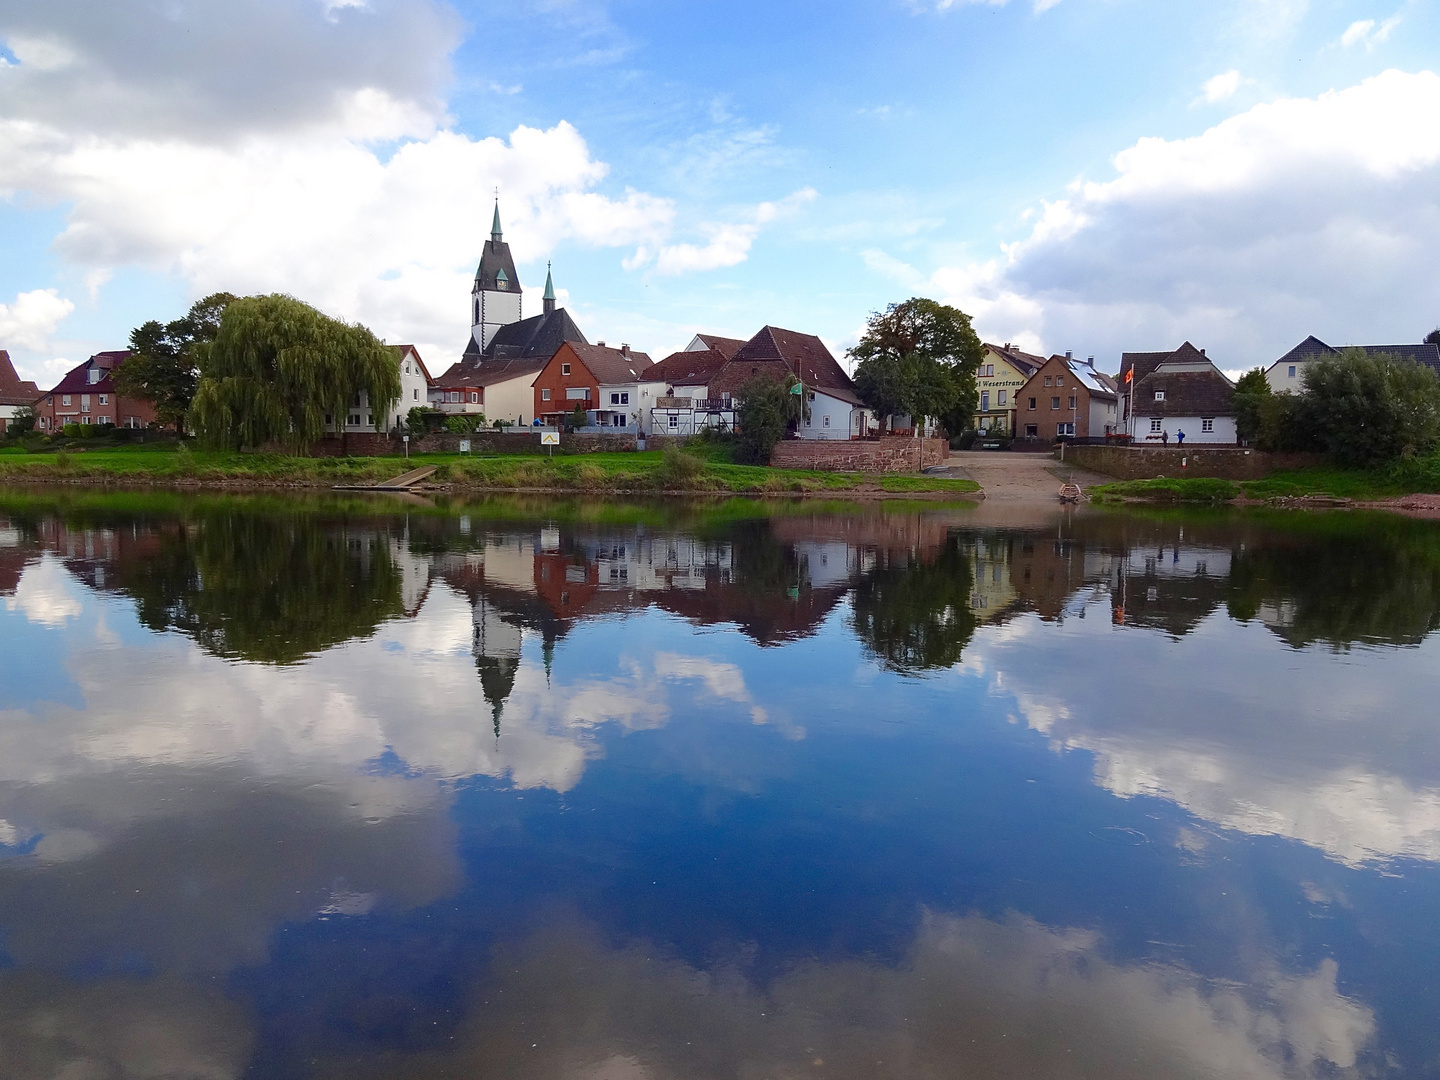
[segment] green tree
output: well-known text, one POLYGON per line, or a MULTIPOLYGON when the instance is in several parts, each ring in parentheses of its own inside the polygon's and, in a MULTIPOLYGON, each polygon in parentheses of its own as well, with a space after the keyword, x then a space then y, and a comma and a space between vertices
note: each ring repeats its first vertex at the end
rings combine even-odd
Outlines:
POLYGON ((1440 380, 1428 367, 1384 354, 1371 354, 1359 349, 1348 349, 1335 356, 1327 356, 1307 364, 1303 379, 1306 416, 1323 448, 1347 465, 1375 466, 1404 456, 1429 453, 1440 440, 1440 380))
POLYGON ((4 433, 7 438, 18 438, 33 431, 36 426, 36 414, 31 406, 20 406, 6 423, 4 433))
POLYGON ((231 293, 221 292, 209 295, 193 304, 185 316, 165 324, 151 320, 132 330, 130 337, 130 356, 113 374, 119 394, 151 402, 162 425, 173 425, 181 434, 198 385, 197 345, 215 340, 225 308, 236 299, 231 293))
POLYGON ((1440 345, 1440 327, 1438 327, 1425 336, 1424 343, 1440 345))
POLYGON ((1266 399, 1272 396, 1272 390, 1265 376, 1265 369, 1258 367, 1243 374, 1237 383, 1233 400, 1236 416, 1237 433, 1240 439, 1248 443, 1256 440, 1261 433, 1262 415, 1266 399))
POLYGON ((367 328, 338 321, 289 296, 274 294, 238 299, 227 305, 215 340, 197 346, 200 376, 190 415, 192 425, 208 446, 239 448, 277 442, 294 451, 302 451, 324 436, 327 415, 340 421, 361 393, 368 395, 370 412, 383 421, 401 394, 399 370, 393 355, 367 328))
POLYGON ((952 433, 967 427, 977 401, 975 374, 984 351, 967 315, 956 308, 923 298, 913 298, 873 314, 861 339, 847 354, 856 361, 855 380, 861 398, 882 418, 904 413, 919 419, 927 416, 941 420, 952 433))
POLYGON ((773 447, 784 436, 789 422, 791 406, 787 388, 774 380, 755 375, 738 392, 736 408, 736 424, 739 441, 736 456, 741 463, 761 465, 768 465, 773 447))
POLYGON ((583 402, 577 402, 569 418, 569 424, 572 430, 577 430, 588 425, 588 416, 587 411, 583 402))

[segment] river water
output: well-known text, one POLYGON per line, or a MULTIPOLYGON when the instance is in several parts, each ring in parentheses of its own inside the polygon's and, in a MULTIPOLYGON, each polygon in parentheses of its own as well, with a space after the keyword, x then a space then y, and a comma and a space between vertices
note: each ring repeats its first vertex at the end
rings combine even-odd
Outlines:
POLYGON ((836 1077, 1292 1077, 1440 1076, 1440 527, 1362 514, 1123 513, 906 504, 596 503, 495 500, 470 505, 0 491, 0 1077, 534 1077, 591 1080, 836 1077))

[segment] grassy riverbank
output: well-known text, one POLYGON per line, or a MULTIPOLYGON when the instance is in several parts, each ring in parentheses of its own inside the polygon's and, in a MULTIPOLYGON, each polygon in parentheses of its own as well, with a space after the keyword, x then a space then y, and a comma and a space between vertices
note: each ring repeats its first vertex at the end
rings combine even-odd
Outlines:
POLYGON ((376 458, 307 458, 279 454, 206 452, 168 446, 134 446, 35 453, 0 450, 0 481, 118 484, 129 486, 236 489, 269 487, 319 489, 381 482, 419 465, 434 465, 437 471, 427 482, 448 490, 610 492, 636 493, 677 491, 756 494, 835 493, 865 494, 972 493, 979 489, 973 481, 910 475, 884 476, 745 466, 688 455, 668 457, 659 451, 558 456, 524 455, 470 456, 439 454, 376 458))
POLYGON ((1149 480, 1119 481, 1090 488, 1091 496, 1100 500, 1199 503, 1314 498, 1345 499, 1360 503, 1380 502, 1412 494, 1440 492, 1440 455, 1404 460, 1379 469, 1350 469, 1328 466, 1276 473, 1264 479, 1238 482, 1211 478, 1160 478, 1149 480))

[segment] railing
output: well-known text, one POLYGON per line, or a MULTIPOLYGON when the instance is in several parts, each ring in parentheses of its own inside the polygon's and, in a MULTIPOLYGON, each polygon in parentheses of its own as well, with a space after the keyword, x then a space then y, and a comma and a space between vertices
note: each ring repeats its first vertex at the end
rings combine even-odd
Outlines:
POLYGON ((693 408, 694 399, 690 397, 677 397, 661 396, 656 399, 655 408, 664 409, 681 409, 688 410, 693 408))

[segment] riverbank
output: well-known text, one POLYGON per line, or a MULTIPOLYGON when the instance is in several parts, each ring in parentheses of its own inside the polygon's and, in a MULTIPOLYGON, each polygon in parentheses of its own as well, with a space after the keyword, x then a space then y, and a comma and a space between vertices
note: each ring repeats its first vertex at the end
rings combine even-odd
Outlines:
POLYGON ((689 455, 667 457, 660 451, 591 454, 550 458, 539 455, 478 456, 439 454, 404 457, 313 458, 263 453, 232 453, 141 446, 43 453, 0 452, 0 482, 91 485, 145 488, 237 490, 283 489, 328 490, 332 487, 377 484, 420 465, 433 465, 437 471, 416 491, 469 492, 561 492, 603 494, 713 493, 759 495, 839 495, 864 497, 967 496, 980 492, 973 480, 919 475, 843 473, 736 465, 689 455))

